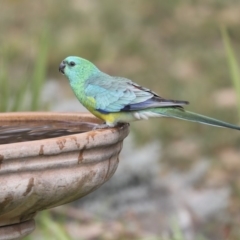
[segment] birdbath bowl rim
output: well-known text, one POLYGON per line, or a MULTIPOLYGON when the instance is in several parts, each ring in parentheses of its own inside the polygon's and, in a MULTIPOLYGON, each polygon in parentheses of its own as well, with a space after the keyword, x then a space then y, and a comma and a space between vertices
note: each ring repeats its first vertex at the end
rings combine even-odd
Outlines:
MULTIPOLYGON (((2 234, 6 237, 2 239, 15 239, 16 232, 20 233, 17 238, 25 236, 34 229, 34 225, 32 221, 37 212, 73 201, 86 195, 98 188, 113 175, 118 165, 119 159, 119 154, 122 148, 122 142, 129 132, 128 125, 124 124, 114 128, 92 130, 85 132, 38 140, 4 144, 0 144, 0 187, 0 240, 2 234), (19 232, 20 226, 26 226, 27 230, 23 229, 19 232), (14 232, 11 226, 16 226, 16 231, 14 232), (14 235, 10 233, 5 229, 10 229, 14 235)), ((65 121, 80 122, 94 124, 99 124, 100 120, 87 113, 60 113, 38 112, 27 112, 23 113, 0 113, 0 126, 7 121, 10 123, 29 123, 33 122, 38 123, 49 121, 65 121)))

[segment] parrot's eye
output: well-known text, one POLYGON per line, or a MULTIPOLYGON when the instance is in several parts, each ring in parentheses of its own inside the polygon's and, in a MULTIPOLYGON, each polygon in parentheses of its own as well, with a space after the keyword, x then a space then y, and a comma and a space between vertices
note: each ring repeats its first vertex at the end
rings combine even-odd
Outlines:
POLYGON ((75 62, 72 61, 68 64, 73 67, 74 65, 75 67, 75 62))

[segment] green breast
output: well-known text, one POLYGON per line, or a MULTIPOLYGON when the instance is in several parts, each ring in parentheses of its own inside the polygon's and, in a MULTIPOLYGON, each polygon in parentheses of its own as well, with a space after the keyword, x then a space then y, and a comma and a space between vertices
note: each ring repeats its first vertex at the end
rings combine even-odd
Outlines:
POLYGON ((77 83, 75 82, 70 84, 73 91, 76 96, 83 106, 87 108, 90 112, 91 111, 96 108, 96 102, 94 98, 92 97, 86 96, 85 91, 85 82, 81 82, 77 83))

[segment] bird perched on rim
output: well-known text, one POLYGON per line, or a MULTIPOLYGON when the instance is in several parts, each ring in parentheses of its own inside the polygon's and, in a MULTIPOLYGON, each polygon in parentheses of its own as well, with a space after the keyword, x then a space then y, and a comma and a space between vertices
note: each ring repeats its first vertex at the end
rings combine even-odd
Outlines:
POLYGON ((152 91, 137 84, 127 78, 111 76, 99 70, 94 64, 87 60, 76 56, 69 56, 62 61, 59 67, 59 71, 65 75, 68 79, 72 89, 79 101, 93 114, 104 121, 105 123, 98 126, 97 128, 113 127, 120 123, 127 123, 138 120, 144 120, 153 117, 171 117, 215 126, 235 129, 240 130, 239 126, 234 125, 218 120, 198 114, 187 111, 182 107, 189 102, 184 101, 164 99, 152 91))

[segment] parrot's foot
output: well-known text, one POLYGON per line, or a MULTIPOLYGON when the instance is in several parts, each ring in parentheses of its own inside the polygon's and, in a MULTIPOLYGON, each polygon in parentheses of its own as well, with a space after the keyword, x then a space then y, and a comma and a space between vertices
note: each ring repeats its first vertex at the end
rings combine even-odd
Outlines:
POLYGON ((105 129, 117 127, 122 127, 127 124, 129 126, 131 125, 128 123, 118 123, 115 125, 109 125, 105 123, 104 123, 102 124, 101 124, 94 126, 93 130, 101 129, 105 129))
POLYGON ((105 123, 97 125, 93 128, 93 130, 102 129, 106 129, 112 127, 110 126, 105 123))

